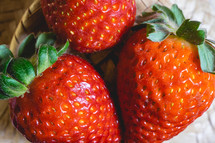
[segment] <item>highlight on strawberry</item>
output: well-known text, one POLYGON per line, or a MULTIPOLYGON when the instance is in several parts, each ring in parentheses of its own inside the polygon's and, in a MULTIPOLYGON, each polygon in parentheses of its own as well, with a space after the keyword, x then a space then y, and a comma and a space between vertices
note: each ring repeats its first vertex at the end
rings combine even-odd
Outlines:
POLYGON ((135 0, 116 0, 112 1, 102 0, 62 0, 57 0, 53 1, 47 0, 41 0, 41 6, 47 23, 50 29, 54 31, 58 36, 60 38, 64 40, 69 39, 72 48, 80 52, 85 53, 90 53, 110 48, 117 44, 125 33, 133 26, 135 20, 136 10, 136 5, 135 0))
POLYGON ((69 42, 58 48, 54 48, 56 36, 52 33, 42 33, 36 38, 32 33, 24 39, 19 48, 18 57, 15 57, 6 45, 0 45, 0 99, 9 100, 11 118, 14 125, 29 141, 34 142, 116 142, 120 142, 121 139, 118 120, 112 100, 110 98, 109 92, 100 76, 88 62, 77 56, 65 53, 69 46, 69 42))
POLYGON ((134 33, 125 44, 120 54, 118 66, 117 87, 120 104, 125 127, 124 136, 125 142, 161 142, 169 139, 177 135, 182 131, 197 118, 203 114, 210 106, 215 96, 215 50, 213 46, 214 42, 210 40, 206 39, 206 31, 199 28, 201 22, 189 20, 185 18, 181 10, 174 4, 171 9, 155 3, 152 7, 153 12, 143 12, 142 15, 137 17, 138 26, 134 27, 134 33))

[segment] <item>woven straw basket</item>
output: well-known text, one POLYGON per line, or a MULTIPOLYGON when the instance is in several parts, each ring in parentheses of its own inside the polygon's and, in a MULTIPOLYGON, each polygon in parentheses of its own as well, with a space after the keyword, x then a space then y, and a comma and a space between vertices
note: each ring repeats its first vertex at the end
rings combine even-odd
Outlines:
MULTIPOLYGON (((209 38, 215 39, 215 33, 210 32, 215 30, 215 26, 213 26, 214 21, 215 17, 213 9, 209 4, 209 1, 193 0, 185 1, 187 0, 136 0, 137 10, 137 15, 140 14, 143 10, 147 10, 151 5, 155 3, 159 3, 170 7, 173 2, 178 4, 181 9, 185 10, 185 16, 197 20, 203 21, 203 27, 208 30, 209 38)), ((180 134, 169 141, 165 142, 178 143, 184 142, 197 143, 215 143, 215 139, 213 135, 215 135, 215 105, 213 104, 211 108, 201 117, 180 134)), ((17 48, 18 46, 25 36, 31 33, 35 33, 36 34, 40 32, 48 31, 48 28, 44 19, 40 5, 39 0, 35 0, 31 6, 26 10, 22 18, 17 27, 10 44, 10 49, 14 52, 12 53, 17 53, 17 48)), ((118 52, 111 49, 104 51, 86 55, 82 54, 80 56, 90 61, 99 72, 102 76, 111 92, 114 96, 115 92, 115 81, 116 61, 118 52)), ((25 143, 29 142, 13 127, 9 118, 9 109, 7 101, 0 101, 0 105, 1 109, 0 114, 0 143, 25 143)))

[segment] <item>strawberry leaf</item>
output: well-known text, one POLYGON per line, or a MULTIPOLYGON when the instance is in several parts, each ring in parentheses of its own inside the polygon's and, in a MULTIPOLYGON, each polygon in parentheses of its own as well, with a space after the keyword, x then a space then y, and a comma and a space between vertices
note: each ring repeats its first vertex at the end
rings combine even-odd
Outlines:
POLYGON ((200 23, 201 22, 195 21, 191 21, 188 19, 184 21, 177 31, 177 33, 176 31, 177 36, 181 37, 191 43, 195 45, 199 45, 203 44, 203 43, 205 39, 206 32, 203 30, 198 30, 200 23))
POLYGON ((22 95, 27 91, 27 87, 22 84, 16 80, 10 77, 9 77, 2 73, 0 73, 0 89, 1 93, 4 93, 2 94, 0 94, 1 97, 0 98, 5 98, 5 96, 3 95, 7 95, 9 97, 17 97, 22 95))
POLYGON ((20 57, 29 58, 34 54, 36 49, 35 48, 36 39, 35 38, 33 34, 31 34, 27 36, 22 42, 19 47, 18 56, 20 57))
POLYGON ((31 82, 35 77, 35 73, 33 65, 28 60, 24 58, 18 57, 20 58, 13 59, 10 63, 8 67, 8 71, 7 69, 8 74, 10 74, 13 78, 26 85, 26 86, 30 84, 31 82))
POLYGON ((60 56, 64 54, 67 50, 69 46, 69 41, 68 41, 64 44, 66 45, 62 45, 64 46, 58 48, 58 52, 57 55, 60 56))
POLYGON ((40 49, 38 48, 42 45, 48 44, 46 45, 54 45, 54 44, 56 40, 56 35, 54 33, 50 32, 46 33, 43 33, 38 36, 36 43, 36 49, 40 49))
POLYGON ((0 72, 4 72, 4 74, 7 68, 8 63, 10 62, 11 58, 13 58, 13 54, 12 53, 6 45, 0 45, 0 72))
POLYGON ((5 64, 3 69, 2 72, 3 73, 7 74, 5 73, 7 73, 7 69, 9 64, 13 58, 10 58, 5 64))
POLYGON ((180 26, 183 22, 185 19, 185 18, 181 9, 180 10, 176 4, 173 4, 171 10, 173 13, 176 20, 177 25, 180 26))
POLYGON ((162 24, 149 24, 151 25, 147 25, 147 36, 150 40, 155 42, 159 41, 163 41, 168 36, 170 32, 169 32, 168 28, 164 27, 166 26, 162 24))
POLYGON ((200 61, 201 69, 205 72, 211 73, 215 74, 215 50, 210 43, 206 42, 200 45, 198 45, 198 51, 200 59, 200 61))
POLYGON ((49 45, 43 45, 39 48, 38 55, 38 60, 37 75, 41 74, 44 71, 49 67, 56 62, 58 57, 57 52, 57 50, 53 47, 49 45))
POLYGON ((159 13, 159 11, 164 14, 165 18, 169 19, 171 21, 175 21, 175 17, 172 11, 168 8, 164 6, 158 5, 160 4, 156 4, 152 6, 152 10, 154 11, 158 11, 159 13))
POLYGON ((136 22, 140 24, 141 23, 146 24, 151 26, 147 26, 148 30, 147 31, 147 38, 155 42, 158 42, 163 40, 168 37, 167 36, 171 34, 175 34, 179 26, 178 27, 178 23, 183 20, 183 15, 178 8, 178 7, 173 5, 172 10, 164 6, 158 5, 160 4, 156 4, 152 6, 152 8, 153 12, 146 12, 142 13, 142 16, 138 16, 136 22), (174 11, 178 12, 175 14, 172 12, 174 11), (179 15, 180 19, 175 17, 179 15))

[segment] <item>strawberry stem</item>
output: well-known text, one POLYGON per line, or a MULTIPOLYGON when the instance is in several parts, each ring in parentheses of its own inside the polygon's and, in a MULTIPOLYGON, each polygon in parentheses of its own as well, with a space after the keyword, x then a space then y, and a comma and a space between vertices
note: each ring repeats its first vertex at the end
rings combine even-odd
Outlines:
POLYGON ((145 12, 146 13, 142 13, 142 16, 137 16, 136 23, 138 24, 147 23, 145 22, 150 23, 150 20, 152 24, 154 21, 154 20, 158 20, 159 23, 159 20, 163 20, 158 18, 162 17, 161 16, 161 13, 153 12, 149 13, 145 12))

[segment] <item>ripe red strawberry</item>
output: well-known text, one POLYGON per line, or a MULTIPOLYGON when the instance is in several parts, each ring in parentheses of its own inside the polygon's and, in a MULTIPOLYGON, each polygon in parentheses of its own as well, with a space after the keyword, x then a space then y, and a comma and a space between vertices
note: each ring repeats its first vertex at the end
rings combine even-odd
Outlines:
POLYGON ((102 79, 89 63, 77 56, 66 54, 61 55, 65 49, 58 52, 52 46, 43 45, 39 47, 37 73, 29 82, 18 75, 27 76, 27 80, 34 71, 31 63, 23 58, 17 58, 10 60, 5 73, 0 75, 0 88, 2 92, 1 98, 9 98, 15 96, 20 96, 10 99, 11 117, 15 127, 31 142, 96 142, 119 142, 121 141, 118 121, 113 104, 108 91, 102 79), (54 63, 49 66, 44 65, 49 62, 54 63), (11 88, 17 84, 18 86, 16 90, 11 88), (55 59, 56 54, 59 58, 55 59), (24 66, 28 66, 27 70, 24 66), (16 73, 21 71, 24 73, 16 73), (47 68, 40 68, 44 66, 47 68))
POLYGON ((147 28, 143 28, 136 31, 125 44, 121 52, 118 65, 118 93, 124 121, 125 129, 124 137, 126 142, 161 142, 169 139, 178 134, 197 118, 203 114, 208 109, 215 97, 215 66, 214 59, 215 51, 204 37, 205 35, 204 31, 198 29, 199 23, 195 21, 184 20, 184 18, 180 10, 174 5, 171 10, 163 6, 155 5, 152 7, 155 12, 151 13, 144 13, 140 20, 147 19, 147 28), (180 27, 175 31, 167 31, 175 28, 167 27, 169 26, 174 26, 178 25, 180 27), (172 21, 167 23, 173 25, 166 25, 167 21, 172 18, 172 21), (148 16, 153 17, 155 16, 155 19, 148 19, 148 16), (173 12, 180 14, 176 16, 173 12), (174 20, 178 22, 176 24, 174 20))
POLYGON ((101 50, 109 48, 115 45, 120 39, 125 32, 133 25, 136 13, 136 9, 135 0, 115 0, 113 1, 101 0, 54 0, 56 1, 49 0, 41 0, 41 4, 45 18, 49 27, 55 32, 56 32, 59 37, 63 39, 68 39, 71 43, 71 47, 81 52, 87 52, 87 53, 101 50))

